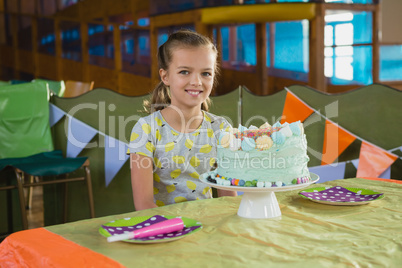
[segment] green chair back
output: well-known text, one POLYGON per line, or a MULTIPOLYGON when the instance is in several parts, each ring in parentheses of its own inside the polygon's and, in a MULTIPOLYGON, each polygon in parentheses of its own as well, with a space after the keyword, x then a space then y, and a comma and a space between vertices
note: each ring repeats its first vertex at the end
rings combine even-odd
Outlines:
POLYGON ((49 88, 52 92, 58 96, 63 97, 65 90, 65 84, 63 80, 59 81, 50 80, 42 79, 36 79, 32 82, 39 81, 45 82, 48 84, 49 88))
POLYGON ((46 83, 42 82, 27 83, 5 86, 0 87, 0 159, 5 158, 26 157, 38 153, 53 150, 53 146, 49 122, 49 107, 48 98, 49 94, 46 83))

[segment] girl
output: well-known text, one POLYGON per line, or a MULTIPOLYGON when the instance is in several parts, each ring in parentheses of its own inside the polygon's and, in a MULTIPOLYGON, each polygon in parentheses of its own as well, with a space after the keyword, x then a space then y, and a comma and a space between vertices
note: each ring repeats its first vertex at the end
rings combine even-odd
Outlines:
MULTIPOLYGON (((152 93, 151 101, 145 104, 145 109, 152 114, 140 119, 133 128, 128 151, 130 155, 131 177, 134 203, 136 210, 146 209, 185 201, 212 198, 212 192, 209 186, 199 180, 201 174, 209 171, 215 162, 217 138, 221 129, 226 129, 232 127, 224 118, 208 113, 209 96, 214 85, 217 69, 217 50, 212 42, 204 36, 188 30, 181 30, 169 36, 168 40, 159 48, 158 53, 159 72, 161 81, 152 93)), ((218 190, 218 196, 235 196, 237 192, 218 190)))

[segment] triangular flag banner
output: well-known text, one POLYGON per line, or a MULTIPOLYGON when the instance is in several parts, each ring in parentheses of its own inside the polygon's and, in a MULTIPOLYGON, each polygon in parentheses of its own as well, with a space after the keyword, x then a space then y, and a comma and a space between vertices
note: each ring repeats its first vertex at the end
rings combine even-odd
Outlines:
POLYGON ((97 130, 93 128, 79 120, 78 120, 73 117, 69 116, 68 137, 67 146, 67 150, 66 155, 73 158, 77 157, 79 154, 87 145, 98 132, 97 130))
POLYGON ((380 176, 398 157, 382 149, 372 145, 363 141, 361 146, 359 158, 359 163, 356 177, 374 177, 376 178, 380 176))
POLYGON ((384 171, 379 177, 380 178, 386 179, 390 179, 391 177, 391 167, 390 167, 384 171))
POLYGON ((51 103, 49 103, 49 121, 50 127, 51 127, 57 123, 62 117, 64 117, 66 113, 65 112, 55 105, 51 103))
POLYGON ((357 170, 359 162, 359 159, 355 159, 351 161, 354 166, 356 169, 357 170))
POLYGON ((335 124, 328 120, 326 120, 323 149, 321 161, 321 165, 332 164, 338 157, 356 138, 356 137, 339 127, 335 124))
POLYGON ((124 164, 130 156, 126 154, 127 144, 116 139, 112 137, 105 135, 105 183, 106 187, 107 187, 124 164))
POLYGON ((334 180, 343 179, 345 174, 346 162, 340 162, 335 165, 324 165, 312 167, 309 167, 309 171, 318 175, 320 179, 319 178, 319 183, 321 183, 334 180))
POLYGON ((299 98, 292 93, 288 91, 286 97, 282 115, 281 123, 287 122, 291 123, 299 120, 303 123, 307 117, 308 118, 314 111, 314 110, 301 101, 299 98))

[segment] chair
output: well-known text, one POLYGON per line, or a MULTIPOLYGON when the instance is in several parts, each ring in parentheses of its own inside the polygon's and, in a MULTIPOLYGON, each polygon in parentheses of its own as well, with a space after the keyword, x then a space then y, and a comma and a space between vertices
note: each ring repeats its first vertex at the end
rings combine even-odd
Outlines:
POLYGON ((38 81, 42 81, 47 83, 51 92, 52 92, 58 96, 63 97, 64 95, 65 88, 65 84, 63 80, 59 81, 50 80, 44 79, 35 79, 31 81, 33 82, 38 81))
POLYGON ((83 82, 77 81, 67 80, 65 84, 65 91, 63 97, 67 98, 72 97, 76 97, 85 93, 93 89, 94 84, 93 80, 92 82, 83 82))
MULTIPOLYGON (((13 169, 17 183, 13 185, 0 186, 0 190, 6 190, 17 189, 19 198, 23 229, 28 229, 28 223, 25 208, 25 199, 23 189, 25 187, 32 187, 50 184, 65 183, 79 181, 86 181, 90 213, 90 217, 95 217, 91 178, 89 164, 89 159, 85 157, 71 158, 65 158, 59 150, 54 151, 50 127, 49 126, 49 91, 46 82, 35 82, 16 85, 4 86, 0 88, 0 172, 9 167, 13 169), (69 174, 80 169, 84 168, 85 174, 83 177, 68 177, 69 174), (28 175, 31 179, 27 183, 24 179, 24 175, 28 175)), ((0 174, 0 179, 3 179, 0 174)))

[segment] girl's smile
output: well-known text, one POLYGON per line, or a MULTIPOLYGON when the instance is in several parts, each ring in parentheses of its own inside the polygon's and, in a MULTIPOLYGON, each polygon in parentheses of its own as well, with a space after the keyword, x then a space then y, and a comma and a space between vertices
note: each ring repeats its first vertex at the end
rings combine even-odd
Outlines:
POLYGON ((193 96, 199 96, 202 92, 203 91, 195 90, 191 90, 189 89, 184 91, 188 92, 187 93, 193 96))

